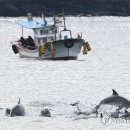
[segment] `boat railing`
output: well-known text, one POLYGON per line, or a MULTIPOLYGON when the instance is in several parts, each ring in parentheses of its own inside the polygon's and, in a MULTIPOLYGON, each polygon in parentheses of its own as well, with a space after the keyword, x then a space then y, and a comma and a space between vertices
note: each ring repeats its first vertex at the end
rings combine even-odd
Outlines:
MULTIPOLYGON (((72 38, 72 34, 71 30, 69 30, 65 29, 67 30, 61 30, 60 33, 60 41, 62 38, 62 32, 69 32, 70 38, 71 40, 72 38)), ((68 39, 68 35, 65 35, 64 38, 65 40, 68 39)))
POLYGON ((21 48, 25 48, 30 50, 34 50, 38 48, 38 46, 34 45, 36 46, 25 45, 21 45, 23 44, 19 41, 14 41, 10 42, 12 45, 15 45, 21 48))

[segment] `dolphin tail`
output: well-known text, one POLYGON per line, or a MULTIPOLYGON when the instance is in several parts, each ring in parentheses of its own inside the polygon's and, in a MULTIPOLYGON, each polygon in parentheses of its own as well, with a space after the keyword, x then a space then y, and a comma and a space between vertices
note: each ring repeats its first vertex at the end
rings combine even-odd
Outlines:
POLYGON ((11 109, 7 108, 6 109, 6 115, 9 115, 11 113, 11 109))
POLYGON ((80 101, 77 102, 69 104, 72 106, 74 106, 78 105, 80 101))
POLYGON ((21 99, 19 98, 18 104, 21 104, 21 99))
POLYGON ((118 93, 113 89, 112 88, 113 94, 114 95, 118 95, 118 93))

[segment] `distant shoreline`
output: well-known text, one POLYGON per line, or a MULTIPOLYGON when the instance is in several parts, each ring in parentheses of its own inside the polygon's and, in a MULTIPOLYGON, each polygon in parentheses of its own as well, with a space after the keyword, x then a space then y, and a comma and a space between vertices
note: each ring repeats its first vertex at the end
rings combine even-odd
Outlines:
MULTIPOLYGON (((97 15, 93 14, 78 14, 74 15, 70 14, 65 14, 65 16, 79 17, 98 17, 107 16, 111 16, 124 17, 129 17, 130 15, 126 14, 113 14, 115 15, 111 14, 107 14, 103 13, 105 14, 101 13, 103 14, 95 14, 97 15)), ((26 14, 24 15, 17 15, 19 16, 11 15, 0 15, 0 17, 25 17, 28 15, 26 14)), ((33 13, 31 14, 35 17, 41 17, 42 16, 42 12, 40 15, 34 15, 33 13)), ((55 15, 44 15, 47 17, 52 17, 55 15)), ((28 12, 27 11, 27 13, 28 13, 28 12)))
POLYGON ((44 13, 47 17, 56 15, 60 13, 62 13, 63 9, 64 9, 66 15, 70 15, 75 16, 79 15, 80 16, 130 16, 130 0, 70 0, 49 0, 45 1, 41 0, 33 1, 35 0, 0 0, 0 16, 4 16, 9 17, 7 16, 13 17, 26 16, 27 13, 32 13, 34 17, 35 16, 41 16, 42 13, 44 13))
MULTIPOLYGON (((64 15, 67 17, 130 17, 130 15, 64 15)), ((0 18, 25 18, 28 16, 24 15, 26 16, 0 16, 0 18)), ((33 17, 37 17, 35 18, 40 17, 42 16, 34 16, 33 14, 33 17)), ((50 17, 54 17, 52 16, 44 16, 48 18, 50 17)))

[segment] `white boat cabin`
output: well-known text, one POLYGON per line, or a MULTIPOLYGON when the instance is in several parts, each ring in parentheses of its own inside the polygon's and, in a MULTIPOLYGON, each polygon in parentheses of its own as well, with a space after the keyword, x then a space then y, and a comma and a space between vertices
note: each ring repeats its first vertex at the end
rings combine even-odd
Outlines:
POLYGON ((32 30, 34 30, 34 40, 36 44, 43 43, 51 42, 53 40, 59 40, 59 33, 57 31, 57 27, 53 26, 49 27, 51 26, 48 27, 47 25, 46 27, 42 28, 44 27, 40 28, 36 28, 32 30))
POLYGON ((47 22, 44 17, 42 20, 35 20, 35 22, 32 18, 31 14, 29 12, 28 16, 28 19, 26 20, 20 20, 16 22, 17 24, 22 26, 22 37, 23 35, 23 27, 31 29, 34 31, 34 42, 36 46, 39 46, 41 44, 51 42, 52 40, 56 41, 64 39, 64 40, 70 38, 72 38, 71 31, 66 29, 66 30, 59 31, 59 26, 57 26, 57 24, 54 19, 54 21, 51 21, 51 23, 47 23, 47 22), (65 35, 62 37, 63 31, 68 31, 70 33, 69 36, 65 35))

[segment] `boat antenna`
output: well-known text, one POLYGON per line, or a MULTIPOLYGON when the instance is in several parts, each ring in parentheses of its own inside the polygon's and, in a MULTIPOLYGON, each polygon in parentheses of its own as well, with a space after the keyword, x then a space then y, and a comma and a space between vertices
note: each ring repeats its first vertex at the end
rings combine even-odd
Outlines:
POLYGON ((64 31, 66 31, 67 30, 66 25, 65 19, 66 21, 64 10, 63 8, 63 15, 64 27, 64 31))
POLYGON ((42 14, 42 19, 44 23, 45 27, 47 24, 47 22, 43 13, 42 14))

